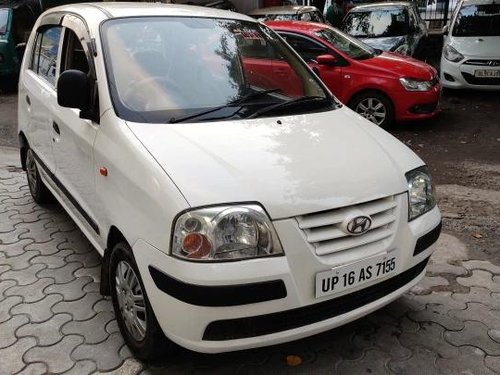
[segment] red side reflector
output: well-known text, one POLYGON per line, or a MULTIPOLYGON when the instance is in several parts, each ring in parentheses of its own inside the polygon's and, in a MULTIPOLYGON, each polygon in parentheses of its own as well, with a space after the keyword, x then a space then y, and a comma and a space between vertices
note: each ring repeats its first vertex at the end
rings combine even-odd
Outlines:
POLYGON ((102 176, 106 176, 108 175, 108 171, 107 168, 103 167, 102 166, 99 170, 99 172, 102 176))

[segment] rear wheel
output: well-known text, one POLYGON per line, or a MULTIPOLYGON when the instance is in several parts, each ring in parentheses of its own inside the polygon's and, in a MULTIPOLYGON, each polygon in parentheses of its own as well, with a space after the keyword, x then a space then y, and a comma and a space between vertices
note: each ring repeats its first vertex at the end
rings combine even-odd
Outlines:
POLYGON ((51 200, 52 196, 50 192, 47 188, 44 183, 41 179, 35 159, 33 151, 29 148, 26 153, 26 168, 28 184, 30 192, 35 202, 40 204, 51 200))
POLYGON ((388 128, 394 123, 394 111, 392 103, 385 95, 376 91, 368 91, 355 96, 351 101, 350 107, 359 114, 375 124, 383 128, 388 128))
POLYGON ((120 242, 113 248, 110 259, 110 289, 117 321, 126 343, 138 358, 147 361, 154 361, 165 355, 173 345, 164 335, 158 323, 148 299, 141 277, 130 247, 126 242, 120 242))

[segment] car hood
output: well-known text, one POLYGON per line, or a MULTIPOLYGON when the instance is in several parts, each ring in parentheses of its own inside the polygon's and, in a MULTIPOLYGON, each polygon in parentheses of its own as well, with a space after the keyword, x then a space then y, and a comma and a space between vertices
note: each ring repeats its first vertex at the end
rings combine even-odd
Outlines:
POLYGON ((359 63, 365 64, 371 67, 376 67, 388 73, 396 74, 399 77, 406 77, 424 80, 431 80, 437 75, 437 71, 430 65, 419 60, 406 56, 395 53, 388 52, 384 52, 373 58, 366 60, 360 60, 359 63))
POLYGON ((406 36, 401 36, 373 38, 358 38, 363 42, 374 48, 379 49, 385 51, 394 51, 398 47, 403 44, 406 40, 406 36))
POLYGON ((449 43, 459 52, 465 56, 472 57, 479 57, 500 58, 500 36, 486 36, 484 37, 451 37, 449 43))
POLYGON ((260 202, 274 220, 372 200, 406 191, 407 185, 404 174, 408 171, 422 165, 422 161, 403 144, 387 133, 348 109, 344 107, 336 110, 320 113, 282 117, 232 121, 176 124, 150 124, 128 123, 129 127, 174 182, 192 207, 235 202, 260 202))

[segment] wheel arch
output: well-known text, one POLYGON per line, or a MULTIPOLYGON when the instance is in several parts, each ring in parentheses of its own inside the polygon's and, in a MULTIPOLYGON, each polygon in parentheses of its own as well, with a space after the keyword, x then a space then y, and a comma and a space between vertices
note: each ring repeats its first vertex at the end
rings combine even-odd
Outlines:
POLYGON ((348 107, 350 107, 351 109, 352 104, 357 97, 368 92, 375 92, 380 94, 386 97, 390 102, 394 109, 394 101, 390 95, 386 92, 385 91, 378 88, 368 87, 366 87, 354 92, 348 100, 346 100, 348 107))
POLYGON ((21 131, 18 136, 20 148, 20 153, 21 165, 23 170, 26 171, 26 154, 29 147, 29 144, 24 132, 21 131))
POLYGON ((106 248, 103 255, 101 269, 101 273, 100 294, 108 296, 110 295, 109 274, 109 264, 111 252, 115 245, 121 242, 128 242, 126 238, 120 230, 116 226, 112 225, 109 230, 106 243, 106 248))

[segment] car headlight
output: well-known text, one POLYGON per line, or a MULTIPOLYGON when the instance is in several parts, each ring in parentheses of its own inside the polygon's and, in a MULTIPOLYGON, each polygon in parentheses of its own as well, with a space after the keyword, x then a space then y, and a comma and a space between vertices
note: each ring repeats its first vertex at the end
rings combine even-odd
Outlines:
POLYGON ((284 254, 277 235, 269 218, 261 206, 252 204, 247 205, 210 207, 189 211, 179 216, 176 220, 172 239, 171 254, 182 259, 197 261, 223 261, 244 259, 279 255, 284 254))
POLYGON ((406 43, 401 45, 394 50, 395 53, 398 53, 404 55, 408 55, 409 49, 408 43, 407 45, 406 43))
POLYGON ((452 62, 459 62, 464 59, 464 56, 460 53, 454 48, 450 45, 445 45, 443 50, 443 54, 446 59, 452 62))
POLYGON ((430 175, 427 167, 423 166, 405 174, 408 184, 409 212, 409 221, 410 221, 420 216, 434 208, 436 204, 430 175))
POLYGON ((408 91, 427 91, 431 89, 433 85, 433 81, 428 81, 409 78, 400 78, 399 80, 402 86, 408 91))

